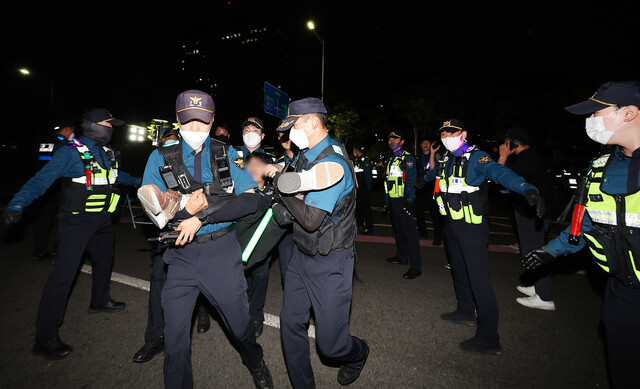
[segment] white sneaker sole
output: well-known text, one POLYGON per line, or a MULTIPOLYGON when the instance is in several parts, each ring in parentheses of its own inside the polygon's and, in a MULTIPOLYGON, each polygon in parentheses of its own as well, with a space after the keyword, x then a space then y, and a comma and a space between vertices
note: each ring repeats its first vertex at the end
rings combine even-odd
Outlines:
POLYGON ((526 307, 536 309, 548 311, 555 311, 555 305, 553 302, 540 304, 540 303, 533 304, 529 302, 526 298, 516 298, 516 301, 520 304, 526 307))
POLYGON ((531 287, 517 286, 517 288, 516 289, 521 293, 531 297, 535 295, 536 294, 535 289, 535 287, 531 287))
POLYGON ((297 173, 292 172, 284 173, 277 180, 278 190, 282 193, 288 194, 318 190, 322 190, 334 185, 342 179, 344 175, 344 169, 339 163, 333 162, 324 162, 314 166, 308 171, 297 173))
POLYGON ((137 195, 146 213, 154 224, 161 229, 165 227, 168 221, 152 189, 145 186, 142 187, 137 190, 137 195))

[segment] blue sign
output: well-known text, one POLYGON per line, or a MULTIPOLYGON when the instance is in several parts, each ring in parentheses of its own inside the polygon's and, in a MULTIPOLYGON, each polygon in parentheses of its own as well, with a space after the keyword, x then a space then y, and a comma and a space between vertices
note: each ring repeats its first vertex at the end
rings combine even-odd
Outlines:
POLYGON ((281 119, 286 118, 288 109, 289 100, 289 96, 280 90, 269 83, 265 82, 264 85, 264 109, 265 113, 275 116, 281 119))

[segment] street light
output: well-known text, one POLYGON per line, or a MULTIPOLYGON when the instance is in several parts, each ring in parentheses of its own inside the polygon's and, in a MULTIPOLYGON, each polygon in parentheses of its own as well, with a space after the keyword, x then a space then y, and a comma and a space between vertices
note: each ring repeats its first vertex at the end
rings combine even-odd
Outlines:
POLYGON ((321 100, 324 100, 324 78, 325 46, 325 41, 320 37, 315 28, 316 27, 314 22, 310 20, 310 21, 307 22, 307 28, 313 32, 319 40, 322 45, 322 74, 321 83, 322 81, 321 88, 321 100))
POLYGON ((53 105, 54 89, 54 78, 45 76, 41 75, 43 74, 36 73, 32 74, 30 70, 26 68, 20 68, 19 67, 18 72, 25 76, 33 76, 42 78, 48 80, 50 84, 50 104, 53 105))
POLYGON ((30 71, 28 69, 24 68, 22 68, 18 69, 19 72, 24 75, 30 75, 30 71))

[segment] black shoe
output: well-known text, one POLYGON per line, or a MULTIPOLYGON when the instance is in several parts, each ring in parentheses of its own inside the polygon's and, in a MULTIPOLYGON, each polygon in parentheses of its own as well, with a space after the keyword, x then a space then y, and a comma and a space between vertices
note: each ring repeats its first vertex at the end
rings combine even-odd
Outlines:
POLYGON ((409 269, 403 276, 404 279, 408 279, 408 280, 417 278, 417 277, 421 276, 421 271, 418 271, 413 269, 409 269))
POLYGON ((471 327, 477 327, 477 322, 475 317, 465 315, 457 311, 453 311, 455 312, 445 313, 440 316, 442 320, 449 321, 455 324, 460 324, 465 325, 471 327))
POLYGON ((210 328, 210 321, 209 314, 206 309, 201 309, 198 311, 197 320, 197 333, 198 333, 202 334, 207 332, 210 328))
POLYGON ((503 351, 499 341, 489 342, 491 341, 484 340, 477 337, 473 337, 460 343, 460 348, 465 351, 470 352, 487 355, 500 355, 503 351))
POLYGON ((249 370, 253 379, 256 388, 261 389, 268 389, 273 388, 273 383, 271 374, 264 361, 265 360, 261 360, 257 367, 253 368, 249 367, 249 370))
POLYGON ((90 305, 88 309, 88 313, 93 314, 102 312, 113 313, 121 311, 126 307, 126 303, 122 302, 118 302, 111 299, 101 306, 94 306, 90 305))
POLYGON ((407 259, 403 259, 397 256, 393 256, 395 257, 388 258, 387 261, 388 262, 394 264, 402 264, 406 265, 408 262, 408 260, 407 259))
POLYGON ((340 385, 345 386, 350 384, 356 381, 365 365, 368 358, 369 352, 369 347, 367 342, 364 339, 363 342, 366 347, 366 351, 364 359, 360 362, 357 367, 350 367, 345 365, 341 366, 337 374, 337 380, 340 385))
POLYGON ((154 356, 164 351, 164 338, 160 336, 160 338, 150 341, 144 344, 142 348, 135 353, 133 357, 133 362, 140 363, 148 362, 154 358, 154 356))
POLYGON ((262 321, 253 321, 253 327, 255 334, 256 339, 260 337, 262 335, 264 327, 264 322, 262 321))
POLYGON ((36 342, 32 350, 33 354, 39 355, 51 360, 58 360, 63 359, 67 357, 72 353, 73 349, 72 347, 62 342, 59 337, 55 337, 45 342, 36 342))

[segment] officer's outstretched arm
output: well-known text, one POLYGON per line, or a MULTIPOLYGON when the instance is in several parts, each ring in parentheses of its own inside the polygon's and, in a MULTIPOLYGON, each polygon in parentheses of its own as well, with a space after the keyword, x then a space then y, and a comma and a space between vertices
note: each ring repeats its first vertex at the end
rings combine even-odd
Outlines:
POLYGON ((435 168, 431 168, 423 177, 424 181, 427 182, 435 181, 437 173, 437 169, 435 168))
POLYGON ((482 151, 473 154, 470 163, 478 175, 484 176, 492 180, 506 188, 524 196, 527 190, 532 189, 538 192, 537 188, 531 184, 527 182, 523 178, 507 167, 499 164, 492 160, 488 154, 482 151))
POLYGON ((306 205, 304 201, 292 196, 281 197, 281 200, 293 216, 304 229, 308 231, 314 231, 319 228, 327 213, 327 212, 321 209, 306 205))

